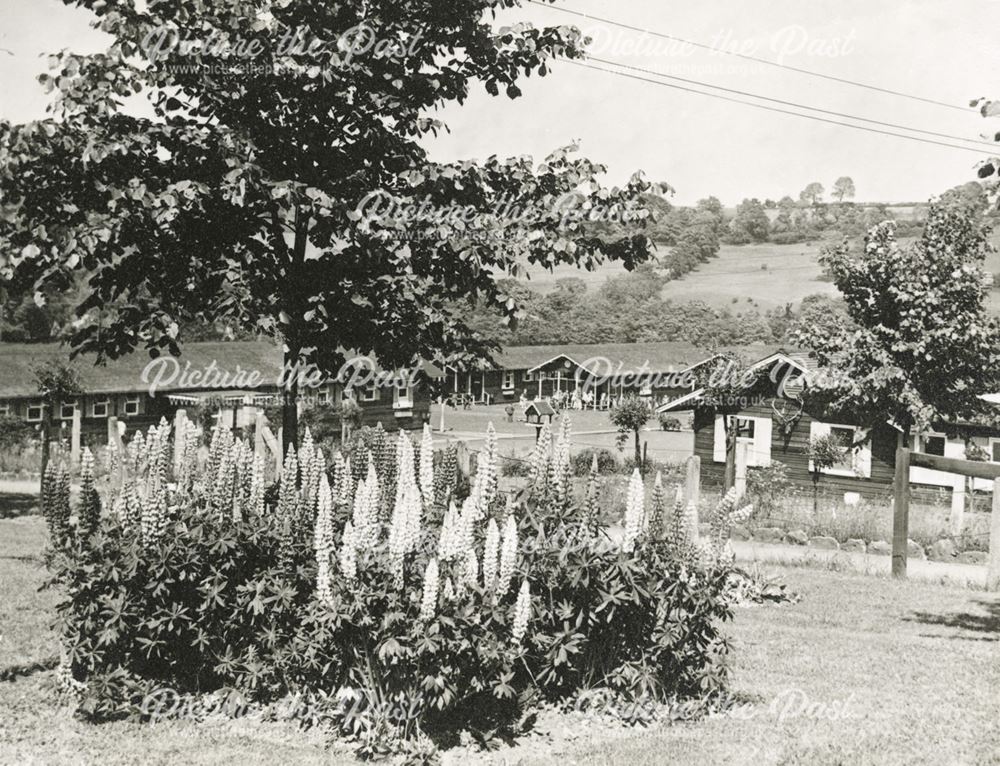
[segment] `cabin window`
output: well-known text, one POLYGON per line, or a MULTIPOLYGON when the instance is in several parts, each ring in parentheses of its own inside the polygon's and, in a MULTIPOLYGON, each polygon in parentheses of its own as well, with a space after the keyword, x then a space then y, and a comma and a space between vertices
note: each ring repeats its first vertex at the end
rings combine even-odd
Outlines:
POLYGON ((63 420, 70 420, 74 417, 75 405, 72 403, 62 403, 60 409, 60 418, 63 420))
POLYGON ((378 387, 375 381, 372 381, 365 386, 363 390, 362 397, 363 401, 370 402, 379 400, 379 392, 378 387))
POLYGON ((104 399, 98 399, 93 402, 91 408, 91 416, 97 418, 107 417, 109 413, 109 399, 105 397, 104 399))
POLYGON ((938 435, 923 436, 923 453, 943 457, 945 454, 945 446, 946 440, 944 436, 938 435))
POLYGON ((2 402, 0 405, 0 417, 6 417, 10 416, 11 412, 11 406, 9 402, 2 402))
POLYGON ((43 417, 43 408, 41 404, 33 404, 26 407, 26 419, 30 422, 40 422, 43 417))
POLYGON ((513 390, 515 386, 515 375, 513 371, 507 371, 505 370, 502 375, 502 388, 505 390, 513 390))
POLYGON ((127 416, 134 416, 139 414, 140 404, 140 398, 137 396, 126 397, 124 404, 124 414, 127 416))
POLYGON ((841 458, 831 467, 835 470, 846 471, 854 471, 854 457, 852 448, 855 438, 855 429, 851 427, 839 426, 831 426, 830 431, 830 436, 833 441, 842 448, 842 453, 841 458))
POLYGON ((991 458, 992 462, 1000 462, 1000 440, 991 440, 990 444, 991 448, 991 458))
MULTIPOLYGON (((769 418, 737 417, 732 425, 736 431, 737 443, 747 445, 748 449, 747 456, 749 466, 765 466, 771 462, 772 425, 769 418)), ((723 415, 716 415, 715 420, 713 458, 714 462, 725 462, 727 441, 725 418, 723 415)))
POLYGON ((407 408, 411 406, 411 388, 405 383, 401 383, 396 385, 396 402, 399 407, 407 408))
MULTIPOLYGON (((840 459, 831 466, 822 468, 820 473, 863 478, 871 478, 871 443, 866 440, 867 432, 854 426, 828 424, 817 421, 810 421, 810 439, 828 436, 834 443, 842 448, 840 459)), ((809 470, 813 471, 813 462, 809 460, 809 470)))

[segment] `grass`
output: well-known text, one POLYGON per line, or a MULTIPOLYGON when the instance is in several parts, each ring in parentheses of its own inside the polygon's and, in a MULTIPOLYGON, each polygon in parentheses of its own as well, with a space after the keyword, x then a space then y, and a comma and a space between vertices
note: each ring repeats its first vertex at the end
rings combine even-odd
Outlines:
MULTIPOLYGON (((799 604, 739 610, 728 631, 733 643, 733 693, 748 703, 737 714, 663 728, 629 729, 567 715, 544 721, 542 731, 489 755, 493 762, 544 764, 557 759, 575 763, 810 764, 983 764, 1000 762, 1000 596, 955 588, 802 568, 764 567, 803 597, 799 604)), ((353 762, 340 746, 328 749, 319 732, 299 730, 289 724, 218 720, 204 722, 83 724, 56 703, 54 672, 42 669, 12 681, 0 681, 0 707, 4 712, 0 735, 0 763, 110 764, 153 763, 220 764, 239 759, 249 763, 280 762, 286 765, 353 762)), ((0 670, 51 658, 58 650, 49 626, 58 594, 38 587, 46 580, 40 559, 45 533, 38 517, 0 521, 0 581, 5 585, 0 607, 0 670)), ((484 756, 447 752, 445 762, 479 762, 484 756)))
MULTIPOLYGON (((786 245, 766 244, 740 246, 722 245, 717 257, 701 265, 694 271, 668 283, 662 293, 663 297, 678 302, 703 301, 713 307, 741 311, 753 308, 760 311, 799 302, 802 298, 816 293, 835 294, 837 289, 830 282, 820 279, 822 271, 817 260, 818 253, 828 243, 818 242, 786 245)), ((609 263, 590 273, 567 265, 556 267, 551 274, 537 269, 531 270, 533 278, 527 283, 530 288, 542 293, 551 292, 561 278, 572 277, 582 279, 591 291, 596 291, 608 278, 625 274, 625 269, 618 263, 609 263)))
POLYGON ((822 271, 817 259, 821 250, 828 243, 805 243, 784 245, 766 244, 740 246, 722 245, 717 257, 701 265, 694 271, 677 280, 667 283, 662 293, 663 297, 675 301, 702 301, 718 309, 726 308, 734 312, 742 312, 752 309, 760 311, 784 306, 789 303, 798 304, 804 297, 819 293, 834 295, 838 292, 832 283, 821 279, 822 271))

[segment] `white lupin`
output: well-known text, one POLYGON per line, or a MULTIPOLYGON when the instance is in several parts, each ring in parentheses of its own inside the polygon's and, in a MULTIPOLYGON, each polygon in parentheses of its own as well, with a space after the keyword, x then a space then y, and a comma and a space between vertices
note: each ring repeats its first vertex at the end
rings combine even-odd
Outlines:
POLYGON ((419 480, 422 497, 425 505, 431 505, 434 500, 434 462, 433 441, 430 426, 425 423, 423 429, 419 459, 419 480))
POLYGON ((496 495, 498 486, 497 465, 498 457, 497 434, 492 422, 488 422, 485 443, 478 460, 476 475, 479 480, 479 495, 477 502, 482 511, 486 512, 496 495))
POLYGON ((428 562, 424 575, 420 614, 420 619, 425 621, 433 618, 436 612, 439 581, 439 572, 437 558, 433 558, 428 562))
POLYGON ((344 530, 341 549, 339 556, 339 561, 340 569, 345 578, 352 581, 356 577, 357 567, 357 554, 355 536, 355 532, 353 528, 352 523, 348 520, 344 530))
POLYGON ((514 614, 512 622, 512 639, 515 644, 520 644, 525 636, 530 618, 531 611, 530 588, 528 580, 523 580, 518 595, 514 608, 514 614))
POLYGON ((465 553, 464 565, 461 583, 462 587, 473 587, 478 585, 479 577, 479 560, 474 550, 470 549, 465 553))
POLYGON ((496 589, 496 596, 497 600, 501 599, 509 590, 516 563, 518 540, 517 525, 514 516, 510 512, 505 522, 500 554, 498 578, 496 589))
POLYGON ((627 553, 633 550, 636 542, 645 528, 644 493, 644 489, 641 476, 637 467, 633 472, 629 485, 625 513, 623 522, 624 530, 622 548, 627 553))
POLYGON ((325 473, 321 478, 318 491, 317 514, 314 535, 314 545, 317 561, 317 596, 323 603, 329 603, 332 598, 331 583, 330 558, 334 551, 334 538, 332 516, 332 493, 325 473))
POLYGON ((495 519, 491 518, 488 524, 485 539, 482 565, 484 589, 488 592, 496 590, 499 561, 500 534, 495 519))

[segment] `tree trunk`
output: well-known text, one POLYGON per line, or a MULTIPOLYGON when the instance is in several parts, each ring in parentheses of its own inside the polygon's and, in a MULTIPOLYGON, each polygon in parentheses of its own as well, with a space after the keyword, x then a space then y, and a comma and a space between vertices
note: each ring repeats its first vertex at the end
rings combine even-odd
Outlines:
POLYGON ((736 430, 736 426, 737 420, 735 416, 726 415, 724 418, 726 451, 725 456, 724 483, 722 488, 726 491, 735 486, 736 472, 736 447, 737 443, 736 430))
POLYGON ((641 475, 644 475, 644 470, 645 466, 643 465, 640 441, 640 433, 637 429, 634 433, 634 442, 635 464, 639 470, 641 475))
POLYGON ((298 451, 298 411, 297 404, 299 389, 298 373, 299 351, 289 346, 284 356, 284 377, 282 391, 282 455, 288 455, 289 447, 294 446, 298 451))
POLYGON ((41 440, 41 464, 40 493, 44 493, 45 477, 50 457, 50 439, 52 420, 52 407, 43 403, 43 412, 41 440))

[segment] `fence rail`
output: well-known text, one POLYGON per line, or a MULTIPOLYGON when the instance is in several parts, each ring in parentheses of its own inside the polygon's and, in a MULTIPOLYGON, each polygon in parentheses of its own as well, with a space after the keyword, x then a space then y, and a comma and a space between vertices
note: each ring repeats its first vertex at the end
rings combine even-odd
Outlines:
POLYGON ((894 513, 892 563, 892 576, 906 578, 909 523, 910 486, 909 476, 911 466, 928 468, 965 476, 994 481, 990 524, 987 589, 1000 590, 1000 465, 954 458, 949 458, 916 452, 901 446, 896 453, 894 484, 894 513))

